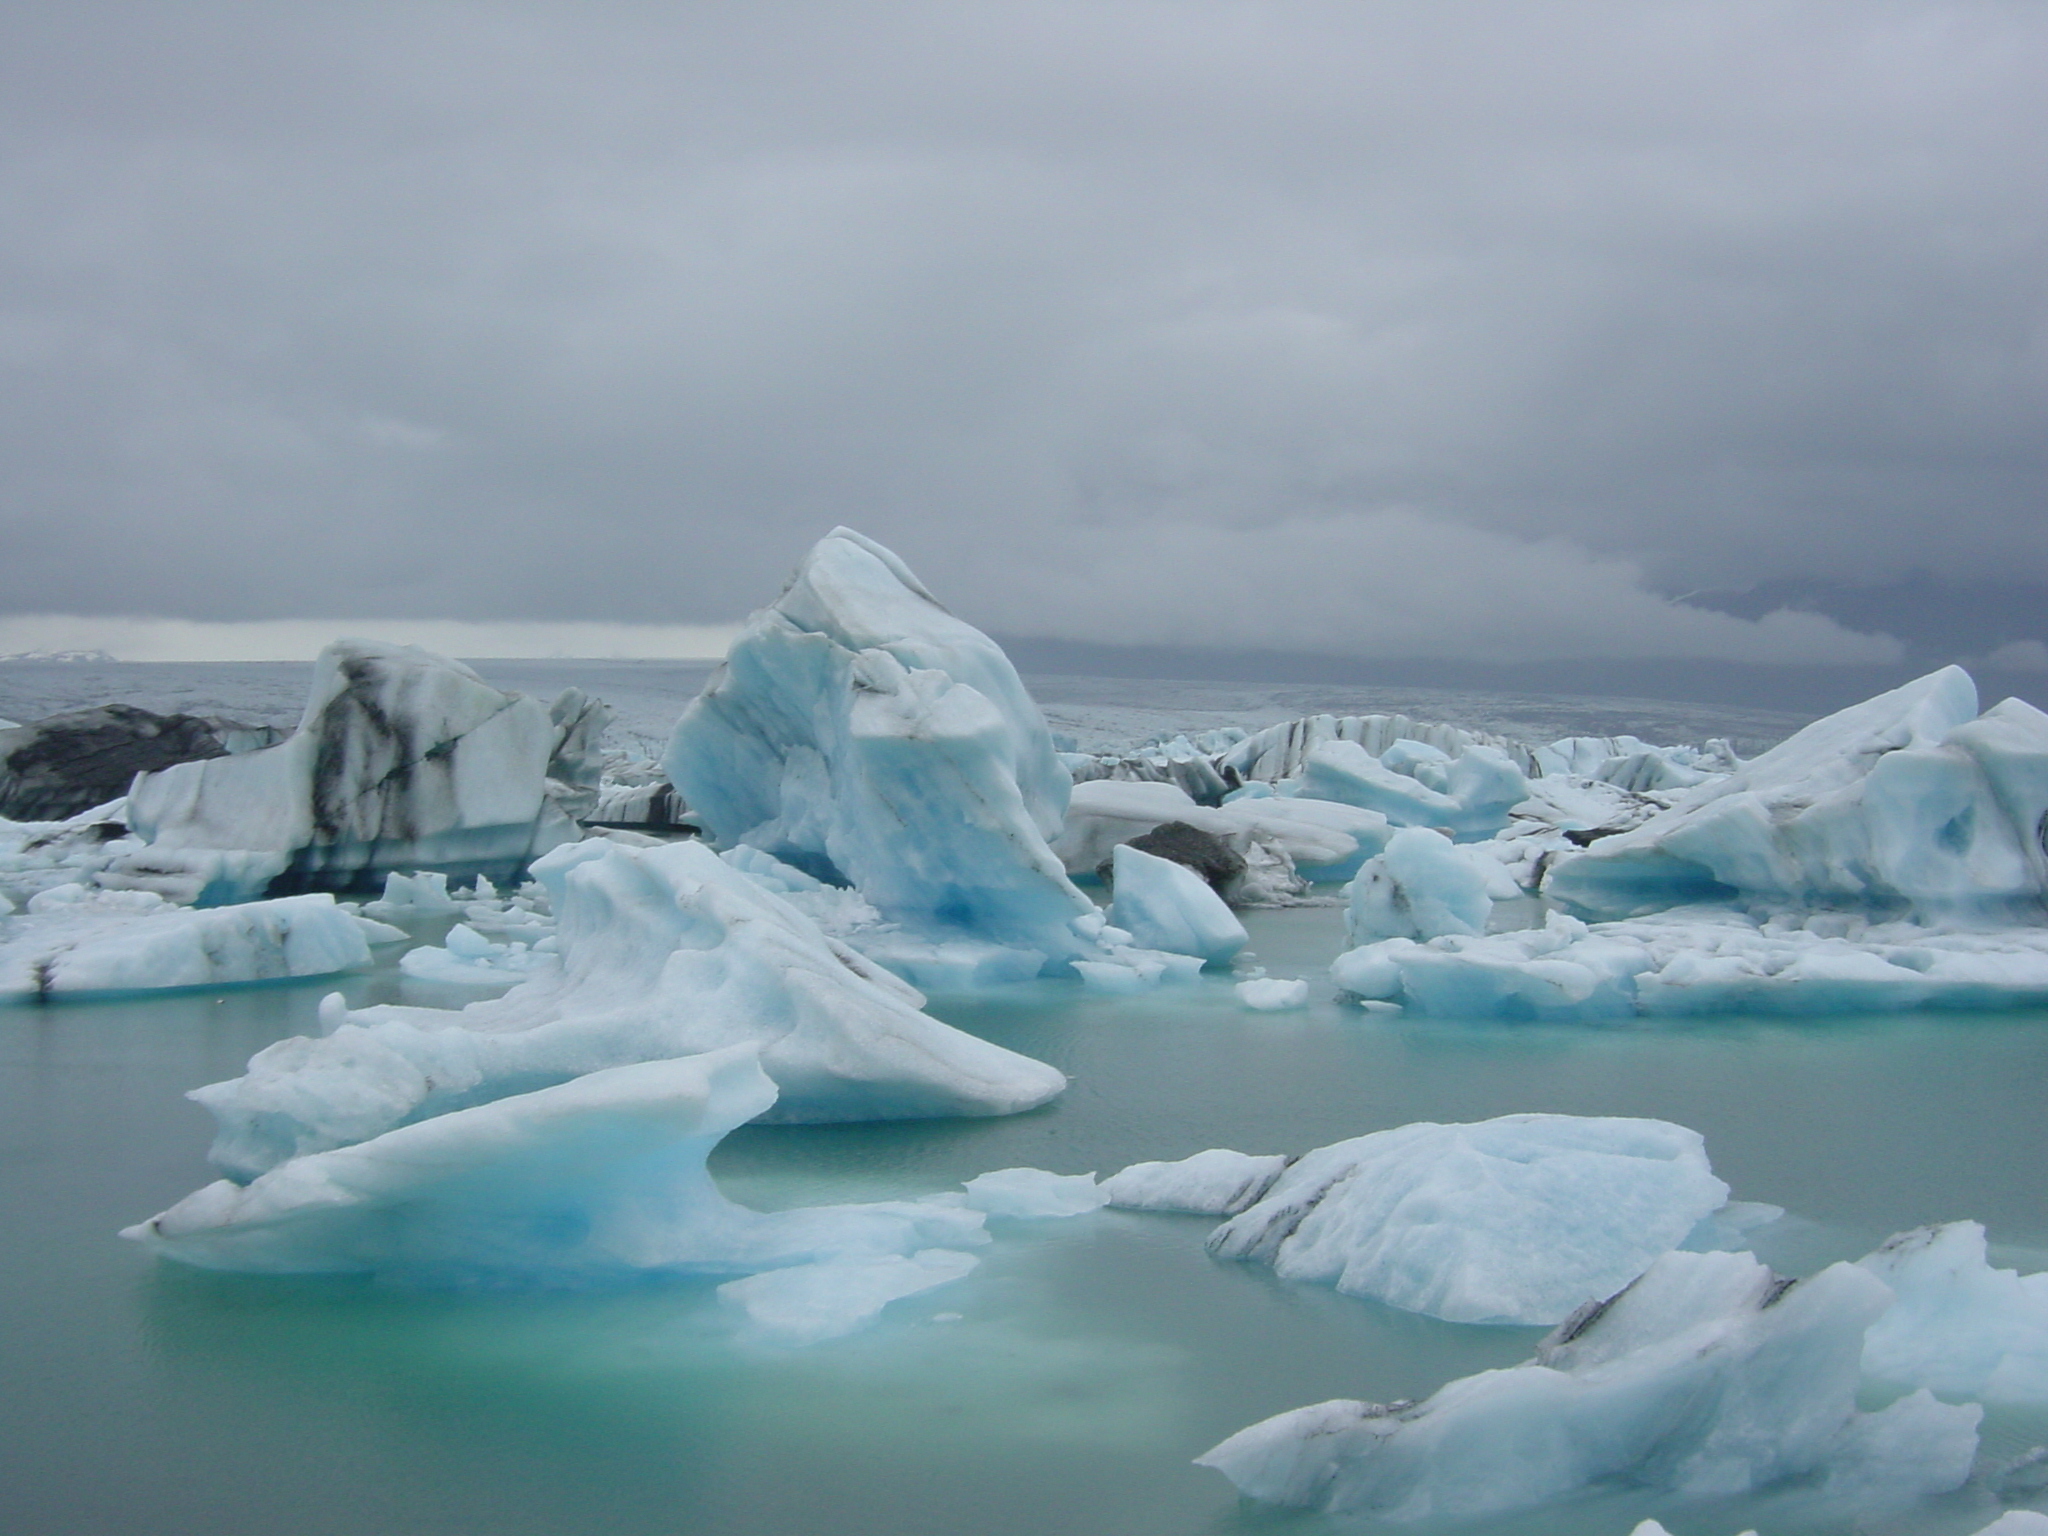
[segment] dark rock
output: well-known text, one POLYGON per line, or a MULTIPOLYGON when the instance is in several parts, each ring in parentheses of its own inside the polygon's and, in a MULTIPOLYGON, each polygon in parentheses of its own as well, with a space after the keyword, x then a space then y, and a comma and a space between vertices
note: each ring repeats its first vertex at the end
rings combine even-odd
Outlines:
MULTIPOLYGON (((1129 841, 1127 845, 1140 851, 1181 864, 1198 874, 1227 901, 1246 875, 1246 860, 1221 837, 1180 821, 1168 821, 1129 841)), ((1096 873, 1105 885, 1112 885, 1113 858, 1098 865, 1096 873)))
POLYGON ((222 756, 229 750, 220 722, 184 714, 162 715, 128 705, 114 704, 54 716, 0 732, 0 817, 18 821, 60 821, 126 793, 135 774, 186 762, 222 756))

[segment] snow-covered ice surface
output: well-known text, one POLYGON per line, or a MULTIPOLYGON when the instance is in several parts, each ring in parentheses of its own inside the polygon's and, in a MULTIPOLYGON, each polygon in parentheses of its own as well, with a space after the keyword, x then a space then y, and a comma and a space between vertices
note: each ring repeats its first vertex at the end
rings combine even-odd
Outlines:
POLYGON ((1627 1284, 1660 1254, 1675 1248, 1728 1198, 1728 1186, 1712 1174, 1700 1137, 1686 1128, 1652 1120, 1513 1115, 1475 1124, 1414 1124, 1315 1149, 1291 1165, 1256 1203, 1217 1229, 1207 1244, 1216 1257, 1267 1262, 1284 1278, 1331 1283, 1338 1291, 1455 1322, 1549 1326, 1627 1284))

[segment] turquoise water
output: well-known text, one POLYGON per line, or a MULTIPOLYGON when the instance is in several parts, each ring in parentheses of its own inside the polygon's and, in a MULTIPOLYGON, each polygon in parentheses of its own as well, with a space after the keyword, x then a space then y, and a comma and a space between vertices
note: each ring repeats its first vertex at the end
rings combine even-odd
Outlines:
MULTIPOLYGON (((1096 1533, 1133 1536, 1357 1530, 1356 1525, 1256 1509, 1189 1459, 1251 1420, 1321 1398, 1421 1396, 1451 1377, 1524 1358, 1537 1333, 1439 1324, 1204 1256, 1204 1219, 1115 1213, 1006 1229, 968 1280, 895 1305, 871 1332, 797 1352, 741 1347, 708 1285, 667 1285, 614 1295, 412 1294, 345 1281, 216 1277, 158 1264, 113 1234, 205 1181, 209 1122, 182 1091, 230 1075, 270 1039, 310 1029, 325 983, 0 1013, 0 1199, 9 1236, 0 1297, 0 1530, 24 1533, 692 1533, 1096 1533)), ((1764 1245, 1780 1267, 1807 1270, 1925 1220, 1982 1219, 2002 1262, 2048 1268, 2048 1014, 1707 1021, 1635 1029, 1465 1024, 1364 1014, 1326 999, 1300 1014, 1253 1015, 1218 980, 1145 998, 1109 999, 1050 982, 997 998, 935 1000, 935 1013, 1069 1071, 1071 1091, 1047 1110, 1007 1120, 741 1131, 717 1151, 713 1167, 735 1197, 763 1206, 927 1193, 996 1166, 1102 1171, 1215 1146, 1289 1152, 1416 1119, 1461 1120, 1520 1110, 1659 1116, 1697 1127, 1737 1198, 1775 1202, 1795 1213, 1764 1245)), ((1614 1495, 1468 1530, 1620 1536, 1650 1512, 1684 1535, 1821 1530, 1795 1501, 1676 1512, 1614 1495)), ((1338 946, 1340 912, 1313 908, 1249 915, 1260 964, 1316 977, 1338 946)), ((1861 1530, 1948 1536, 1986 1524, 1995 1508, 1972 1493, 1861 1530)), ((1986 1450, 2004 1456, 2048 1439, 2048 1415, 2001 1414, 1987 1420, 1986 1450)), ((351 978, 352 1002, 394 995, 393 977, 351 978)))

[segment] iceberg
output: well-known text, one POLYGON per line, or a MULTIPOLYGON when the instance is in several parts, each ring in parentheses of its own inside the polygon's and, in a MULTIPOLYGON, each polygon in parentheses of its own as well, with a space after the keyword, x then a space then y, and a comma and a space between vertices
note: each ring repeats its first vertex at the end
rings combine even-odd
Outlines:
POLYGON ((1960 1487, 1972 1470, 1981 1408, 1945 1405, 1921 1391, 1872 1414, 1857 1411, 1858 1365, 1864 1331, 1891 1303, 1886 1286, 1853 1264, 1837 1264, 1802 1282, 1784 1281, 1747 1254, 1673 1252, 1662 1257, 1620 1294, 1590 1305, 1543 1341, 1530 1363, 1455 1380, 1421 1403, 1337 1400, 1297 1409, 1248 1427, 1199 1458, 1256 1500, 1399 1520, 1474 1518, 1552 1503, 1605 1483, 1621 1482, 1684 1499, 1721 1499, 1797 1480, 1819 1482, 1822 1494, 1852 1507, 1907 1502, 1960 1487))
POLYGON ((331 974, 368 965, 370 940, 402 939, 401 933, 358 918, 321 893, 201 911, 178 907, 147 891, 105 891, 75 883, 48 888, 31 898, 21 914, 0 917, 0 1000, 48 999, 75 994, 218 986, 331 974))
POLYGON ((1113 899, 1109 920, 1129 933, 1134 946, 1198 958, 1211 964, 1227 962, 1250 941, 1244 926, 1202 876, 1183 865, 1124 844, 1113 850, 1113 899))
POLYGON ((743 1042, 753 1044, 781 1095, 764 1113, 774 1120, 812 1122, 1014 1113, 1043 1104, 1066 1086, 1057 1070, 954 1029, 922 1013, 919 993, 838 941, 697 841, 640 848, 595 839, 557 849, 534 866, 553 898, 558 952, 505 995, 457 1010, 385 1005, 350 1012, 336 999, 323 1013, 324 1037, 282 1040, 254 1056, 245 1076, 193 1092, 220 1122, 213 1160, 233 1178, 251 1179, 291 1158, 362 1142, 406 1123, 616 1066, 692 1055, 743 1042))
POLYGON ((1075 785, 1064 824, 1053 849, 1070 874, 1088 874, 1112 857, 1114 848, 1176 821, 1221 838, 1249 861, 1257 851, 1280 858, 1288 869, 1320 881, 1349 880, 1363 859, 1380 850, 1394 829, 1381 813, 1330 801, 1242 795, 1216 807, 1200 806, 1172 784, 1099 779, 1075 785))
POLYGON ((1480 936, 1444 935, 1422 942, 1399 938, 1369 942, 1340 955, 1330 970, 1339 989, 1358 999, 1402 1004, 1415 1012, 1450 1017, 1524 1019, 1587 1019, 1739 1012, 1794 1015, 1914 1009, 1994 1009, 2048 1005, 2048 927, 1979 927, 1966 923, 1873 922, 1855 911, 1787 912, 1760 917, 1728 907, 1694 906, 1621 921, 1587 924, 1552 910, 1542 927, 1480 936))
POLYGON ((722 846, 750 845, 827 883, 855 888, 887 920, 930 939, 958 938, 1007 945, 1054 973, 1093 953, 1071 924, 1094 907, 1071 883, 1047 844, 1060 831, 1070 786, 1042 717, 1000 647, 941 607, 896 555, 842 527, 813 547, 776 603, 750 617, 719 671, 679 720, 665 758, 665 772, 707 834, 722 846))
POLYGON ((1244 1007, 1257 1012, 1280 1012, 1306 1007, 1310 997, 1309 983, 1304 979, 1289 979, 1266 977, 1254 977, 1234 984, 1234 992, 1244 1007))
POLYGON ((2014 698, 1978 715, 1976 688, 1966 671, 1952 666, 1809 725, 1768 752, 1687 792, 1669 809, 1550 867, 1544 893, 1583 916, 1625 917, 1687 903, 1749 897, 1814 906, 1910 907, 1926 915, 2000 913, 2020 904, 2035 918, 2048 881, 2048 853, 2039 834, 2048 806, 2048 715, 2014 698))
POLYGON ((566 1082, 398 1126, 354 1144, 292 1158, 244 1186, 223 1178, 122 1234, 167 1257, 196 1267, 262 1273, 355 1273, 425 1284, 585 1285, 619 1283, 659 1274, 742 1274, 986 1241, 979 1212, 902 1202, 758 1213, 726 1199, 707 1172, 704 1160, 719 1138, 772 1106, 776 1092, 749 1044, 693 1056, 600 1069, 566 1082))
POLYGON ((1377 812, 1396 827, 1433 827, 1462 840, 1489 838, 1508 824, 1511 808, 1529 795, 1528 779, 1512 760, 1496 748, 1474 745, 1454 758, 1418 743, 1396 743, 1378 758, 1356 743, 1337 739, 1312 749, 1300 776, 1282 787, 1281 793, 1302 799, 1331 801, 1377 812))
POLYGON ((1217 1216, 1236 1215, 1261 1199, 1291 1162, 1283 1155, 1258 1156, 1225 1149, 1210 1149, 1174 1162, 1146 1162, 1133 1164, 1102 1181, 1101 1188, 1110 1206, 1126 1209, 1181 1212, 1217 1216))
POLYGON ((1318 1148, 1294 1162, 1259 1201, 1215 1230, 1207 1244, 1213 1256, 1267 1262, 1284 1278, 1330 1283, 1341 1292, 1455 1322, 1554 1325, 1586 1302, 1622 1288, 1727 1201, 1728 1187, 1712 1174, 1698 1133, 1658 1120, 1519 1114, 1472 1124, 1413 1124, 1318 1148))
POLYGON ((276 734, 268 729, 184 714, 165 715, 117 703, 51 716, 28 725, 0 726, 0 817, 20 821, 62 821, 125 794, 136 773, 271 744, 276 734))
POLYGON ((1928 1388, 1939 1394, 1987 1402, 2048 1404, 2048 1272, 2023 1275, 1988 1265, 1983 1226, 1968 1221, 1918 1229, 1896 1236, 1859 1263, 1892 1289, 1898 1301, 1866 1334, 1863 1361, 1865 1375, 1888 1384, 1928 1388))
POLYGON ((297 732, 273 747, 140 773, 128 796, 128 822, 151 846, 115 869, 142 880, 157 872, 199 879, 199 904, 212 905, 307 890, 375 890, 390 870, 428 869, 514 881, 537 854, 581 835, 573 819, 550 797, 548 769, 574 773, 580 745, 597 718, 588 707, 573 708, 561 723, 538 701, 492 688, 466 666, 415 647, 343 639, 327 647, 315 663, 312 692, 297 732))
POLYGON ((1496 899, 1511 899, 1521 893, 1503 865, 1488 854, 1455 845, 1445 834, 1426 828, 1408 827, 1394 833, 1381 852, 1367 861, 1348 888, 1347 927, 1353 945, 1394 937, 1422 940, 1449 934, 1484 934, 1496 899))

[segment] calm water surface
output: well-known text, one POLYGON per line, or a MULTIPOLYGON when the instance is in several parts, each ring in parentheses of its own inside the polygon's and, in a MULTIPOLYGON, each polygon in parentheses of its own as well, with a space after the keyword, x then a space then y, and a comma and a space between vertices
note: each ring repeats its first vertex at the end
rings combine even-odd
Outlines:
MULTIPOLYGON (((1189 1459, 1253 1419, 1323 1398, 1421 1396, 1451 1377, 1525 1358, 1537 1331, 1439 1324, 1203 1255, 1204 1219, 1107 1212, 1067 1222, 1005 1225, 968 1280, 895 1305, 871 1332, 796 1352, 741 1347, 708 1283, 599 1295, 415 1294, 344 1281, 215 1277, 157 1263, 113 1234, 205 1181, 209 1119, 181 1093, 231 1074, 270 1039, 312 1029, 320 984, 0 1012, 0 1195, 9 1236, 0 1297, 0 1531, 27 1533, 210 1533, 773 1536, 1067 1532, 1122 1536, 1335 1532, 1360 1526, 1250 1507, 1189 1459)), ((1103 1171, 1216 1146, 1288 1152, 1418 1119, 1463 1120, 1522 1110, 1662 1116, 1697 1128, 1737 1198, 1775 1202, 1795 1213, 1762 1246, 1781 1268, 1807 1270, 1926 1220, 1982 1219, 2003 1262, 2048 1268, 2048 1015, 1908 1016, 1612 1028, 1467 1024, 1364 1014, 1326 999, 1298 1014, 1248 1014, 1221 979, 1143 999, 1103 999, 1051 982, 997 998, 935 1000, 942 1017, 1066 1069, 1075 1085, 1047 1110, 1009 1120, 741 1131, 713 1157, 728 1192, 761 1207, 927 1193, 997 1166, 1103 1171)), ((1619 1536, 1653 1512, 1683 1535, 1833 1529, 1786 1501, 1674 1513, 1620 1494, 1467 1530, 1619 1536)), ((1278 974, 1318 976, 1339 945, 1341 913, 1315 908, 1251 915, 1257 959, 1278 974)), ((1942 1536, 1978 1529, 1996 1511, 1976 1494, 1860 1530, 1942 1536)), ((2048 1414, 1989 1418, 1986 1450, 2006 1456, 2048 1438, 2048 1414)), ((346 983, 356 1003, 397 995, 387 973, 346 983)))

